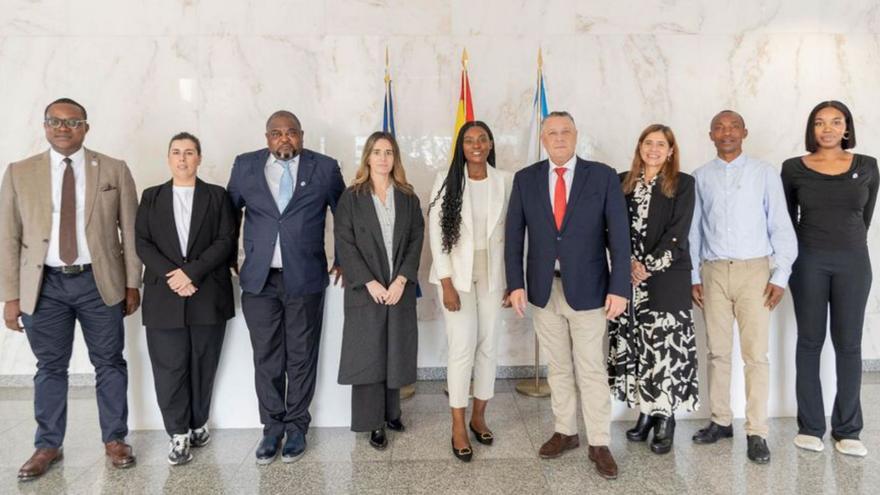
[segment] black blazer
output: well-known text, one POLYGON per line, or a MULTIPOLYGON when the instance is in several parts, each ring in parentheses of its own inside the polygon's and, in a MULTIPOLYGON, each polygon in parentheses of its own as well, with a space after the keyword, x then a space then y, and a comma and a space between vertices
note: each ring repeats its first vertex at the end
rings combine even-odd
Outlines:
MULTIPOLYGON (((691 288, 691 276, 692 264, 690 255, 688 238, 693 217, 695 201, 695 182, 692 176, 680 172, 676 194, 670 199, 662 193, 661 187, 663 178, 658 176, 652 191, 647 220, 647 234, 644 240, 645 252, 660 257, 664 251, 671 251, 673 260, 671 266, 661 272, 656 272, 648 279, 649 309, 657 311, 674 312, 692 309, 691 288)), ((631 192, 626 197, 629 213, 633 198, 631 192)), ((628 172, 620 174, 621 182, 625 179, 628 172)), ((630 226, 633 220, 630 216, 630 226)))
POLYGON ((149 328, 178 328, 191 325, 212 325, 224 322, 234 316, 234 305, 229 264, 235 245, 234 241, 236 225, 232 204, 224 188, 197 180, 194 192, 192 217, 186 253, 181 252, 174 219, 172 181, 144 190, 136 218, 136 251, 145 266, 142 323, 149 328), (199 290, 190 297, 180 297, 167 286, 165 274, 180 267, 199 290))

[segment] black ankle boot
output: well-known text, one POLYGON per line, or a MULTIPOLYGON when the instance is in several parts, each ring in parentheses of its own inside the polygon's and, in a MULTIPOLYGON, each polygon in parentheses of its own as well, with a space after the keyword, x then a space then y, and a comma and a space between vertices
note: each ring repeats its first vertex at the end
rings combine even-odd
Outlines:
POLYGON ((655 422, 654 429, 654 435, 651 444, 651 450, 657 454, 667 454, 671 449, 674 441, 675 421, 674 415, 667 417, 658 417, 655 422))
POLYGON ((635 427, 626 431, 626 436, 629 441, 640 442, 645 441, 648 437, 651 430, 655 422, 655 417, 640 413, 635 427))

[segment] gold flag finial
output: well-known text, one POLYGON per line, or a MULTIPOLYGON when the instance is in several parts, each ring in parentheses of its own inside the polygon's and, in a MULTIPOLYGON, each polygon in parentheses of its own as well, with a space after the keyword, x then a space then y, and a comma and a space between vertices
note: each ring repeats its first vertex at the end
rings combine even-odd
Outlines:
POLYGON ((539 46, 537 62, 538 64, 538 71, 542 70, 543 66, 542 48, 539 46))
POLYGON ((389 65, 390 67, 389 51, 387 46, 386 45, 385 56, 385 83, 388 84, 391 80, 390 76, 390 72, 389 65))
POLYGON ((467 68, 467 64, 469 59, 468 55, 467 50, 468 49, 464 48, 462 54, 462 66, 465 70, 467 68))

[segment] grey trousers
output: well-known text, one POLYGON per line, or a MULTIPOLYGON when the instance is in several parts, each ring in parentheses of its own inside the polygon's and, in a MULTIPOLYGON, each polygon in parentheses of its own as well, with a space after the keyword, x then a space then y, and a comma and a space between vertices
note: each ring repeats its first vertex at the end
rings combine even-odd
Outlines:
POLYGON ((351 430, 357 432, 369 432, 383 427, 385 422, 399 419, 401 415, 400 404, 400 389, 388 389, 385 382, 357 385, 352 385, 351 418, 351 430))

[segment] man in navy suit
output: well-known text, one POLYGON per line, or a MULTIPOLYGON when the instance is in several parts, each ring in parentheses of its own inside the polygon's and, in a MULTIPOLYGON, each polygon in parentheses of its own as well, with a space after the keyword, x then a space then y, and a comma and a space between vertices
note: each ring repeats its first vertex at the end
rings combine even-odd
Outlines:
MULTIPOLYGON (((289 111, 282 110, 271 114, 266 125, 267 148, 239 155, 233 166, 228 191, 237 209, 244 209, 243 245, 245 256, 240 275, 242 309, 249 329, 254 355, 256 388, 264 436, 256 452, 257 464, 269 464, 274 460, 284 437, 281 460, 292 463, 305 452, 305 436, 311 419, 308 409, 314 393, 325 289, 329 282, 324 245, 324 233, 327 207, 334 211, 345 185, 336 160, 303 148, 303 132, 299 119, 289 111)), ((341 270, 334 266, 336 281, 341 275, 341 270)))
POLYGON ((581 403, 589 445, 589 457, 602 477, 615 479, 619 470, 608 447, 610 439, 610 393, 603 349, 607 320, 615 318, 625 310, 630 292, 630 251, 629 228, 625 201, 616 171, 605 164, 579 159, 575 153, 577 130, 573 119, 568 112, 551 112, 542 124, 541 141, 550 158, 527 167, 515 175, 507 217, 505 256, 507 281, 511 303, 520 317, 524 317, 527 288, 538 339, 548 358, 548 378, 555 421, 555 433, 538 451, 542 458, 556 458, 565 451, 579 446, 577 422, 577 387, 581 393, 581 403), (527 268, 524 281, 523 262, 526 230, 528 234, 527 268), (606 250, 610 254, 611 268, 610 272, 606 250))

